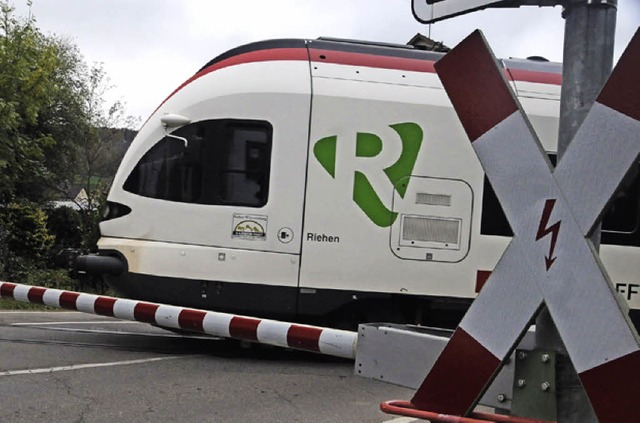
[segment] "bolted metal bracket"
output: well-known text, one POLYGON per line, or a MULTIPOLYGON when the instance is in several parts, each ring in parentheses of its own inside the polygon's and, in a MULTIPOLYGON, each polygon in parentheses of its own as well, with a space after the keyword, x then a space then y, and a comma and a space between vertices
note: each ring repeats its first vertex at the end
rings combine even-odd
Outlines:
POLYGON ((513 394, 511 409, 513 415, 552 421, 556 421, 556 356, 554 352, 535 349, 530 351, 516 350, 515 357, 515 368, 513 394))
MULTIPOLYGON (((414 389, 418 389, 448 342, 453 331, 443 329, 385 323, 368 323, 359 325, 355 367, 355 373, 361 376, 414 389)), ((478 404, 494 408, 497 412, 508 414, 511 408, 512 386, 514 378, 515 353, 506 360, 500 371, 484 393, 478 404)), ((517 347, 522 350, 532 350, 535 346, 535 334, 531 329, 525 335, 517 347)))

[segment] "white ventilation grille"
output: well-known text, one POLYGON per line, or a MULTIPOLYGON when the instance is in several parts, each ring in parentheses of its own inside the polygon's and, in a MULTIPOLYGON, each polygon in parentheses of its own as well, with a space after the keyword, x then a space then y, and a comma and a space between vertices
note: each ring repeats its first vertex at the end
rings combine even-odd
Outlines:
POLYGON ((439 194, 426 193, 422 192, 418 192, 416 195, 416 204, 420 204, 438 206, 451 206, 451 195, 439 194))
POLYGON ((405 216, 403 220, 402 235, 402 239, 405 241, 430 242, 445 244, 458 244, 459 240, 460 220, 456 219, 447 219, 428 217, 417 217, 405 216))

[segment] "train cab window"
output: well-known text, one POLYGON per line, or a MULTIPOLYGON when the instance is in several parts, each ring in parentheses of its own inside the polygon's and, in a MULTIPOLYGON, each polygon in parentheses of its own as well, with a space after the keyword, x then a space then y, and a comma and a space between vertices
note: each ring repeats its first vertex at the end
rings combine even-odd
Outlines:
POLYGON ((201 204, 258 207, 264 206, 268 199, 272 136, 272 127, 268 122, 224 119, 202 121, 190 124, 176 130, 172 134, 186 139, 187 143, 173 137, 164 137, 143 156, 125 182, 124 189, 137 195, 171 201, 201 204))
MULTIPOLYGON (((601 232, 601 244, 636 246, 640 246, 640 162, 633 167, 622 183, 621 189, 606 211, 602 221, 601 232)), ((481 233, 485 235, 514 236, 503 211, 498 201, 494 191, 486 176, 484 182, 484 191, 481 222, 481 233)), ((556 163, 556 154, 550 154, 549 157, 554 167, 556 163)))
POLYGON ((512 237, 513 233, 495 193, 486 175, 484 178, 484 186, 481 222, 481 234, 488 235, 508 236, 512 237))

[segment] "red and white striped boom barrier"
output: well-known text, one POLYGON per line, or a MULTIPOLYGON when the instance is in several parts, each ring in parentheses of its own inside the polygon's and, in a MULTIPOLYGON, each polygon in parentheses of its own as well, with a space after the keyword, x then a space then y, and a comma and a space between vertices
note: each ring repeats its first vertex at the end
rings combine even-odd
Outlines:
POLYGON ((229 314, 119 298, 4 282, 0 282, 0 297, 13 299, 18 301, 43 305, 128 320, 153 324, 161 327, 203 333, 214 336, 224 337, 301 350, 350 359, 355 359, 357 333, 348 331, 229 314))

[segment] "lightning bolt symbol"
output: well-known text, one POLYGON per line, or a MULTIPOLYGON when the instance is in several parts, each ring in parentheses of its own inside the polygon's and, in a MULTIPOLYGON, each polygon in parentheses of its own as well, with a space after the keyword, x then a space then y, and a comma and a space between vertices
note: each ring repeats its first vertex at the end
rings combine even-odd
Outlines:
POLYGON ((553 254, 555 249, 559 231, 560 230, 561 220, 552 225, 547 227, 551 213, 555 205, 556 199, 547 199, 545 203, 535 240, 537 241, 551 233, 551 240, 550 244, 549 255, 545 257, 546 270, 548 271, 555 261, 557 257, 554 257, 553 254))

